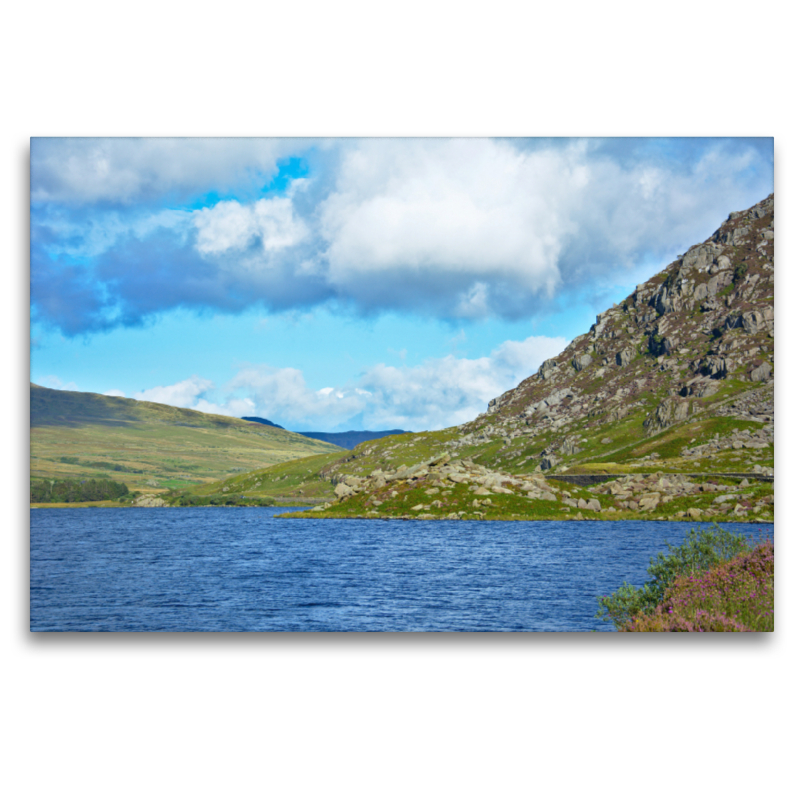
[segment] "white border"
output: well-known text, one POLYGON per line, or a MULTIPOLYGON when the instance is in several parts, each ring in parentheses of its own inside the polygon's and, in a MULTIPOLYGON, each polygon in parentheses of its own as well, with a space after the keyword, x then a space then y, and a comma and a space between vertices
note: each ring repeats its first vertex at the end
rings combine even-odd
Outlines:
POLYGON ((797 296, 793 252, 797 163, 795 25, 778 3, 571 3, 558 9, 504 2, 475 7, 455 2, 262 4, 235 2, 220 7, 161 1, 118 6, 84 1, 19 5, 5 15, 2 191, 4 272, 11 278, 2 321, 5 342, 14 343, 5 417, 14 455, 5 463, 6 510, 3 648, 5 781, 12 797, 432 797, 618 797, 628 793, 745 796, 784 796, 794 739, 782 732, 798 712, 796 606, 789 566, 796 548, 787 515, 796 427, 790 382, 793 300, 797 296), (28 136, 78 135, 775 135, 778 230, 778 462, 779 632, 771 636, 695 640, 596 636, 100 636, 32 635, 27 632, 27 324, 28 136))

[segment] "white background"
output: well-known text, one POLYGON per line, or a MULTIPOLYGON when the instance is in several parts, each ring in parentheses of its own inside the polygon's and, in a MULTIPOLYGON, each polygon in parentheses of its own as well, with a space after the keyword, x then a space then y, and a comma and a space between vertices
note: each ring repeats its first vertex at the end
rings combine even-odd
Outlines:
POLYGON ((4 465, 2 681, 2 786, 11 798, 476 797, 765 797, 789 797, 797 742, 797 592, 791 585, 797 547, 790 517, 796 420, 792 400, 792 321, 795 292, 797 143, 795 26, 784 3, 715 2, 524 4, 314 2, 205 4, 161 1, 122 5, 92 2, 18 4, 3 14, 2 264, 9 286, 4 293, 6 459, 4 465), (60 135, 299 135, 751 135, 776 137, 778 381, 778 632, 770 636, 628 637, 609 635, 34 635, 28 632, 28 137, 60 135))

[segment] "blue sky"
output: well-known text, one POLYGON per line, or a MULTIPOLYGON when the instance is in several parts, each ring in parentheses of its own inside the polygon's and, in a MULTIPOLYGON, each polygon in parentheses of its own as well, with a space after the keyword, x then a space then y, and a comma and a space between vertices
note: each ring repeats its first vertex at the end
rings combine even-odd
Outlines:
POLYGON ((746 208, 773 191, 773 139, 32 139, 31 146, 31 380, 47 386, 122 395, 239 416, 259 414, 294 430, 431 429, 467 421, 485 409, 487 401, 518 383, 592 324, 594 316, 718 227, 730 211, 746 208))

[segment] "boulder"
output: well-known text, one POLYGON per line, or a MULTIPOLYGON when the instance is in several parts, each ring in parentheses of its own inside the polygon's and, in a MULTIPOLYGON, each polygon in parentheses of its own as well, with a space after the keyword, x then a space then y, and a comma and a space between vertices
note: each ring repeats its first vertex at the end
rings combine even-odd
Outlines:
POLYGON ((718 379, 724 379, 728 373, 728 362, 724 357, 718 356, 711 356, 702 360, 700 367, 700 372, 713 378, 718 379))
POLYGON ((134 506, 143 507, 162 507, 166 506, 166 502, 161 497, 154 495, 146 495, 146 494, 137 498, 133 503, 134 506))
POLYGON ((717 245, 711 244, 701 244, 690 248, 681 260, 682 271, 686 269, 707 270, 713 262, 715 257, 721 248, 717 245))
POLYGON ((655 509, 658 505, 661 499, 660 493, 656 492, 644 493, 638 502, 639 510, 648 511, 655 509))
POLYGON ((693 296, 694 300, 699 301, 706 299, 708 296, 708 286, 704 283, 700 283, 695 287, 693 296))
POLYGON ((620 366, 625 367, 630 363, 634 356, 634 351, 630 348, 626 348, 621 351, 617 353, 615 358, 616 364, 620 366))
POLYGON ((588 366, 592 363, 592 357, 590 354, 586 353, 579 356, 575 356, 572 361, 572 364, 575 370, 579 372, 583 369, 588 366))
POLYGON ((765 319, 763 314, 758 310, 751 310, 741 315, 740 324, 748 334, 754 334, 765 328, 765 319))
POLYGON ((719 291, 730 283, 732 279, 732 272, 726 271, 724 272, 719 272, 710 279, 707 284, 707 294, 710 298, 716 296, 719 291))
POLYGON ((571 394, 571 390, 567 388, 563 388, 547 396, 543 402, 549 407, 557 405, 566 397, 571 394))
POLYGON ((545 380, 549 379, 554 373, 557 362, 553 359, 546 359, 540 367, 537 373, 540 379, 545 380))
POLYGON ((712 274, 731 269, 731 263, 730 258, 726 255, 719 255, 714 260, 709 270, 712 274))
POLYGON ((735 495, 728 494, 724 494, 717 497, 712 501, 716 504, 722 504, 736 499, 735 495))
POLYGON ((768 362, 764 362, 759 366, 755 368, 749 373, 748 377, 750 381, 758 382, 759 381, 768 381, 772 376, 772 371, 771 366, 768 362))
POLYGON ((649 430, 651 434, 684 420, 688 418, 690 411, 690 404, 687 402, 682 402, 673 397, 669 397, 662 401, 653 413, 644 421, 643 426, 646 430, 649 430))

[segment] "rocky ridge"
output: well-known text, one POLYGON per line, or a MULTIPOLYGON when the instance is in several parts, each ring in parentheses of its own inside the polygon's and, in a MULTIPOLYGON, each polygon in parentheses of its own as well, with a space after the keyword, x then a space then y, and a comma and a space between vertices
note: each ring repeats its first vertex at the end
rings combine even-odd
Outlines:
MULTIPOLYGON (((740 383, 771 384, 774 371, 774 201, 772 195, 746 212, 735 212, 707 241, 693 247, 663 271, 640 286, 624 300, 599 316, 588 333, 576 338, 558 357, 545 361, 536 373, 512 390, 491 401, 485 415, 462 427, 461 446, 500 436, 510 443, 521 437, 548 436, 549 442, 542 452, 541 470, 549 470, 564 457, 578 454, 582 437, 567 435, 567 428, 580 421, 582 430, 596 428, 647 411, 642 427, 647 434, 655 434, 704 410, 723 386, 741 391, 740 383)), ((767 418, 774 431, 774 405, 761 394, 757 411, 740 400, 735 412, 767 418)), ((716 414, 731 417, 734 407, 725 407, 716 414)))

